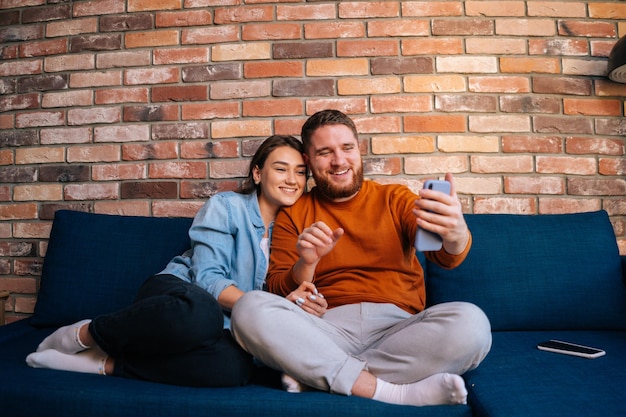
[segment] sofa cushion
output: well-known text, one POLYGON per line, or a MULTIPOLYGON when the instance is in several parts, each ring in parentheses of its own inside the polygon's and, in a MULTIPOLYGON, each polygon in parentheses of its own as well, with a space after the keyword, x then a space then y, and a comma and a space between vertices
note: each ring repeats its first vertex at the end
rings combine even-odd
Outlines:
POLYGON ((626 416, 626 404, 623 400, 626 389, 624 374, 626 367, 626 332, 612 331, 580 331, 569 331, 496 332, 493 336, 493 345, 490 353, 478 368, 465 374, 469 393, 468 400, 476 417, 498 416, 515 417, 542 416, 626 416), (596 359, 588 359, 537 350, 537 343, 551 339, 558 339, 601 348, 606 351, 606 355, 596 359))
POLYGON ((606 211, 552 215, 475 214, 466 215, 466 220, 473 234, 473 245, 464 264, 453 270, 445 270, 427 261, 427 300, 430 305, 448 301, 463 300, 472 302, 483 308, 491 322, 493 330, 608 329, 626 329, 626 287, 622 282, 621 263, 614 232, 606 211))
POLYGON ((468 405, 416 407, 393 405, 352 396, 337 395, 316 391, 293 394, 259 380, 252 385, 234 388, 197 388, 154 383, 132 379, 101 376, 81 373, 29 368, 23 361, 52 330, 32 327, 24 320, 0 328, 0 415, 10 417, 64 417, 73 416, 96 417, 177 417, 187 416, 200 417, 274 417, 286 416, 311 417, 329 416, 380 417, 472 417, 472 410, 468 405), (14 332, 18 337, 3 336, 14 332))
POLYGON ((166 218, 106 215, 63 210, 56 213, 42 270, 40 290, 31 323, 37 326, 60 326, 121 308, 131 303, 141 283, 151 275, 160 272, 171 258, 185 251, 190 246, 188 232, 192 218, 166 218))

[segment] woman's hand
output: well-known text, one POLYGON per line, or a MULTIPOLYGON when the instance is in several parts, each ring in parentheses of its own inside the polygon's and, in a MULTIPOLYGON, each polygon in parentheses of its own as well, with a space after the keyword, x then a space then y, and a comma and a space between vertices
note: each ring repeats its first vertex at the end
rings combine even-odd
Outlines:
POLYGON ((299 306, 305 311, 318 317, 322 317, 327 309, 328 305, 322 294, 320 294, 313 283, 309 282, 303 282, 298 288, 287 296, 285 298, 299 306))

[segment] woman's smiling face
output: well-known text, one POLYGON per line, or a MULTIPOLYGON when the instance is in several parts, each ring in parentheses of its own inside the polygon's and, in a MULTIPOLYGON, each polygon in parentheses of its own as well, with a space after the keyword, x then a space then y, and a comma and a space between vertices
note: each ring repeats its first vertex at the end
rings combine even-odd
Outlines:
POLYGON ((275 208, 293 205, 304 192, 306 185, 306 166, 302 154, 292 147, 286 146, 282 146, 275 149, 270 153, 265 162, 263 168, 254 167, 254 178, 256 182, 260 182, 261 190, 259 197, 259 203, 268 205, 275 208))

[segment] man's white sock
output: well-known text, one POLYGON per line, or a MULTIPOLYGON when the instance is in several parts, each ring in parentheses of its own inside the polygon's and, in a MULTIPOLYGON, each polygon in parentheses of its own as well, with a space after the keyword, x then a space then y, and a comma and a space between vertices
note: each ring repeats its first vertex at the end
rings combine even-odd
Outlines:
POLYGON ((53 349, 66 354, 74 354, 89 348, 89 346, 84 345, 79 338, 79 331, 82 326, 91 322, 90 318, 70 325, 62 327, 57 330, 42 341, 37 348, 37 352, 53 349))
POLYGON ((459 375, 444 373, 439 373, 426 378, 418 382, 407 384, 395 384, 387 382, 377 378, 377 385, 373 399, 383 402, 395 404, 419 406, 434 405, 446 405, 465 404, 467 400, 467 392, 464 381, 459 375))
POLYGON ((76 354, 68 354, 52 349, 32 353, 25 358, 28 366, 35 368, 45 368, 59 370, 106 375, 104 366, 108 355, 100 349, 96 347, 76 354))

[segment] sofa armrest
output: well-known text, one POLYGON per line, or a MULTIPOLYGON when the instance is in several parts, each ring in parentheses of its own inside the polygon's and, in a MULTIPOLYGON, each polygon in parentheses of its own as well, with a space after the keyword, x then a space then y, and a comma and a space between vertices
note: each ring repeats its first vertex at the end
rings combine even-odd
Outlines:
POLYGON ((4 325, 5 323, 5 302, 6 300, 9 296, 9 292, 7 291, 0 291, 0 326, 4 325))

